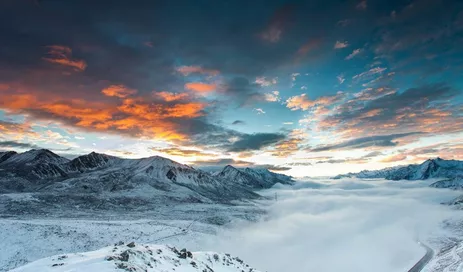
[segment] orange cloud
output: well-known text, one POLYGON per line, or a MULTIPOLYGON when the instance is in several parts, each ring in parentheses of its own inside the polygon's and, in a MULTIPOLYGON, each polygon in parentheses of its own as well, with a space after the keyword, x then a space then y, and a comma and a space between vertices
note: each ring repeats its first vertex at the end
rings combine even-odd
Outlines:
POLYGON ((9 85, 0 83, 0 91, 4 91, 9 89, 10 88, 9 85))
POLYGON ((213 91, 216 89, 217 85, 213 84, 209 84, 198 82, 193 82, 185 84, 185 89, 201 93, 208 93, 213 91))
POLYGON ((41 59, 49 62, 58 64, 66 66, 72 67, 77 71, 83 71, 86 69, 87 65, 85 61, 81 60, 71 59, 72 55, 72 49, 68 47, 59 45, 52 45, 47 47, 49 51, 48 52, 49 57, 45 57, 41 59))
POLYGON ((136 90, 130 89, 126 87, 123 85, 112 85, 102 90, 102 93, 107 96, 114 97, 124 98, 128 96, 136 94, 137 92, 136 90))
POLYGON ((319 97, 318 99, 314 100, 310 100, 306 94, 302 94, 298 96, 294 96, 287 99, 286 104, 287 108, 289 108, 294 111, 297 110, 301 110, 305 111, 310 109, 315 106, 326 106, 331 104, 339 100, 342 94, 340 93, 334 96, 329 96, 319 97))
POLYGON ((385 158, 380 161, 383 162, 388 163, 393 162, 402 161, 407 159, 407 155, 401 154, 396 154, 398 155, 393 155, 385 158))
POLYGON ((153 92, 154 97, 158 97, 165 101, 170 102, 174 101, 183 100, 189 97, 190 96, 186 93, 181 93, 163 92, 153 92))
POLYGON ((39 95, 25 94, 12 94, 4 95, 0 94, 0 108, 15 114, 27 114, 32 118, 46 120, 53 120, 66 125, 91 131, 108 132, 118 133, 130 136, 172 140, 186 140, 187 136, 175 120, 180 119, 189 119, 201 116, 206 105, 198 102, 156 102, 143 97, 125 98, 119 102, 97 102, 61 97, 48 96, 44 94, 39 95))
POLYGON ((162 148, 158 148, 152 147, 151 150, 157 152, 161 152, 161 153, 173 156, 186 157, 198 157, 211 156, 212 154, 210 153, 204 152, 200 150, 192 149, 184 149, 176 147, 162 148))
POLYGON ((190 74, 194 73, 207 74, 213 76, 215 76, 219 74, 220 72, 217 70, 211 69, 207 69, 203 68, 200 66, 181 66, 176 68, 176 71, 183 74, 184 76, 188 76, 190 74))

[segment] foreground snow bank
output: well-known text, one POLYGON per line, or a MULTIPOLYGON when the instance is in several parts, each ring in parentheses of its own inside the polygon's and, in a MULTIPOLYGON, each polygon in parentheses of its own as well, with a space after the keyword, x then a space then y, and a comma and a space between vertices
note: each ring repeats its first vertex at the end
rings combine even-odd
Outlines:
POLYGON ((84 271, 89 272, 130 271, 134 272, 139 271, 164 272, 170 271, 183 272, 194 272, 198 271, 217 272, 237 272, 246 271, 259 272, 248 265, 238 258, 232 257, 228 254, 222 254, 211 252, 190 252, 185 249, 179 250, 174 247, 159 245, 139 245, 134 243, 124 244, 121 242, 113 246, 100 249, 100 250, 82 253, 59 255, 42 259, 28 264, 11 271, 18 272, 57 271, 84 271))

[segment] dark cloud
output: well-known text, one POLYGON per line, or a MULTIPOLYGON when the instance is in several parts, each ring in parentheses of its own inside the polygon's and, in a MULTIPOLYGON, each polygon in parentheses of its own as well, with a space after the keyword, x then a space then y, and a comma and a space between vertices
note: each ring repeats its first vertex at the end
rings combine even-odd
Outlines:
POLYGON ((30 149, 39 149, 40 147, 36 145, 27 143, 23 143, 15 141, 0 141, 0 147, 7 148, 13 148, 30 149))
POLYGON ((255 168, 262 168, 267 169, 273 171, 286 171, 291 169, 291 167, 266 164, 258 164, 251 162, 241 160, 237 160, 229 158, 217 158, 219 159, 203 160, 194 161, 193 165, 197 167, 202 169, 206 169, 210 171, 218 171, 227 165, 231 165, 238 168, 248 167, 255 168))
POLYGON ((230 152, 238 152, 255 150, 259 150, 263 148, 274 144, 286 138, 285 134, 273 133, 257 133, 255 134, 243 135, 240 140, 237 141, 230 145, 227 150, 230 152))
POLYGON ((329 151, 334 150, 341 150, 358 149, 370 147, 392 147, 397 145, 397 142, 394 142, 393 140, 413 135, 421 134, 418 132, 410 132, 412 133, 396 134, 386 135, 366 137, 350 140, 342 143, 331 145, 327 145, 310 149, 309 150, 313 152, 329 151))
POLYGON ((448 102, 454 99, 458 99, 457 96, 462 92, 445 84, 431 84, 419 87, 409 88, 402 92, 385 89, 381 92, 372 90, 368 91, 375 94, 372 96, 365 92, 360 93, 357 97, 342 104, 337 107, 332 115, 325 117, 320 124, 321 128, 326 129, 337 127, 340 131, 347 130, 353 131, 359 135, 367 135, 376 132, 376 134, 384 134, 394 132, 400 133, 417 131, 433 133, 444 133, 462 131, 463 118, 458 113, 460 110, 458 106, 448 102), (370 129, 374 127, 374 132, 370 129))
POLYGON ((241 125, 245 124, 245 121, 240 120, 236 120, 231 124, 234 125, 241 125))
POLYGON ((251 82, 247 78, 243 77, 235 77, 227 81, 222 87, 226 95, 231 97, 233 101, 239 105, 237 106, 247 106, 260 101, 265 101, 265 95, 259 91, 260 85, 251 82))

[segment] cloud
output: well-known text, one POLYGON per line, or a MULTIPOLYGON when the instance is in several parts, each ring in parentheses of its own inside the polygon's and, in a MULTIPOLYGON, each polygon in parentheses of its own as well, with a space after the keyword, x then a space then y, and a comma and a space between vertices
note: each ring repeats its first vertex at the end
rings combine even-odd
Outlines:
POLYGON ((424 255, 424 250, 416 241, 417 236, 421 240, 427 240, 431 233, 442 233, 441 223, 448 218, 460 218, 459 211, 443 207, 440 203, 448 201, 459 195, 457 191, 430 189, 420 182, 410 184, 391 182, 353 180, 337 183, 322 179, 317 179, 317 189, 313 189, 313 182, 298 182, 296 186, 275 188, 269 191, 265 196, 273 197, 277 194, 278 200, 270 202, 265 218, 254 223, 240 225, 230 230, 225 230, 205 243, 204 247, 221 252, 228 252, 250 262, 256 267, 264 271, 313 271, 328 272, 335 271, 358 272, 372 271, 370 267, 375 266, 374 272, 402 271, 409 268, 424 255), (401 244, 399 251, 391 250, 391 246, 401 244))
POLYGON ((341 92, 339 94, 332 96, 324 96, 320 97, 315 100, 310 100, 306 94, 302 94, 298 96, 294 96, 287 99, 286 104, 287 108, 288 108, 294 111, 297 110, 301 110, 306 111, 316 106, 321 106, 332 105, 330 104, 337 102, 342 96, 341 92))
POLYGON ((253 162, 246 161, 229 158, 216 158, 218 159, 202 160, 197 160, 192 163, 195 167, 216 171, 220 171, 224 166, 231 165, 238 168, 250 167, 251 168, 260 168, 267 169, 270 171, 286 171, 292 169, 291 167, 285 166, 274 165, 266 164, 257 164, 253 162))
POLYGON ((178 66, 180 67, 176 67, 176 71, 184 75, 185 76, 187 76, 191 74, 204 74, 212 76, 216 76, 221 73, 217 70, 211 69, 206 69, 200 66, 178 66))
POLYGON ((10 93, 6 95, 0 95, 0 108, 6 109, 15 114, 27 114, 31 119, 52 120, 67 126, 71 126, 85 130, 120 134, 135 137, 143 137, 169 139, 186 139, 187 135, 180 132, 183 128, 179 125, 183 120, 197 118, 205 115, 204 109, 206 105, 200 102, 188 101, 176 102, 154 101, 148 97, 141 97, 121 98, 121 92, 114 92, 120 101, 107 101, 103 102, 46 95, 37 95, 17 93, 10 93))
POLYGON ((334 44, 334 49, 340 49, 348 47, 349 45, 347 41, 342 42, 340 41, 336 41, 335 46, 334 44))
POLYGON ((189 83, 186 83, 185 85, 185 89, 200 93, 207 93, 215 91, 217 87, 217 85, 198 82, 193 82, 189 83))
POLYGON ((371 147, 392 147, 397 145, 397 142, 393 142, 393 140, 409 136, 421 134, 417 132, 411 132, 411 133, 384 135, 366 137, 349 140, 338 144, 327 145, 309 149, 312 152, 316 152, 338 150, 342 150, 361 149, 371 147))
POLYGON ((346 57, 345 60, 350 60, 357 56, 357 55, 361 53, 362 50, 360 49, 354 49, 356 50, 352 50, 354 51, 346 57))
POLYGON ((362 10, 366 10, 367 8, 367 2, 368 1, 364 0, 360 2, 359 2, 356 7, 357 9, 362 10))
POLYGON ((298 57, 301 58, 307 55, 308 53, 313 51, 319 48, 322 42, 322 39, 318 38, 314 38, 316 39, 311 39, 305 43, 298 49, 297 54, 298 57))
POLYGON ((108 96, 112 96, 122 98, 136 94, 137 92, 136 90, 130 89, 123 85, 112 85, 108 87, 103 89, 102 92, 104 95, 108 96))
POLYGON ((339 84, 343 84, 345 80, 345 78, 343 74, 341 74, 336 77, 339 83, 339 84))
POLYGON ((381 160, 381 162, 385 162, 386 163, 402 161, 407 159, 407 155, 401 154, 397 154, 395 155, 389 156, 381 160))
POLYGON ((198 149, 191 149, 176 147, 161 148, 155 147, 151 147, 150 150, 173 156, 182 157, 197 157, 210 156, 214 154, 206 152, 198 149))
POLYGON ((50 45, 52 46, 47 46, 48 52, 48 57, 43 57, 43 60, 53 63, 71 67, 75 69, 77 71, 83 71, 85 70, 87 66, 86 62, 82 60, 72 59, 72 49, 68 47, 59 45, 50 45))
POLYGON ((380 74, 384 72, 388 68, 380 67, 374 67, 376 68, 371 68, 371 69, 365 72, 363 72, 357 75, 353 76, 353 79, 361 79, 368 78, 377 74, 380 74))
POLYGON ((275 43, 279 42, 283 33, 286 22, 291 14, 293 6, 289 5, 284 5, 276 10, 273 15, 268 26, 260 35, 262 39, 271 43, 275 43))
POLYGON ((261 86, 262 87, 266 87, 277 84, 278 83, 277 78, 268 79, 265 77, 257 77, 255 81, 255 83, 261 86))
POLYGON ((328 130, 342 134, 349 137, 370 135, 394 134, 390 132, 400 133, 418 132, 438 134, 462 131, 463 118, 457 114, 459 107, 449 103, 450 99, 459 95, 458 91, 444 84, 433 84, 408 89, 401 92, 384 88, 368 89, 356 94, 354 99, 346 100, 339 104, 327 115, 318 117, 317 129, 322 130, 328 130), (374 132, 370 129, 374 127, 374 132))
POLYGON ((259 115, 267 113, 263 110, 264 109, 259 108, 255 108, 254 111, 259 115))
POLYGON ((244 125, 245 123, 245 121, 240 120, 236 120, 231 124, 234 125, 244 125))
POLYGON ((244 106, 248 106, 257 102, 265 101, 265 95, 260 92, 260 86, 256 83, 251 83, 247 78, 243 77, 235 77, 230 79, 223 84, 221 88, 224 94, 232 98, 240 107, 244 106))
POLYGON ((286 138, 286 136, 282 134, 276 133, 254 133, 256 134, 243 135, 241 138, 230 145, 227 150, 230 152, 237 152, 257 150, 270 146, 286 138))
POLYGON ((286 158, 292 155, 301 149, 300 145, 304 140, 304 138, 298 137, 290 137, 290 138, 279 142, 275 145, 274 150, 271 151, 272 156, 284 158, 286 158))
POLYGON ((166 92, 162 91, 164 92, 153 92, 153 96, 158 97, 162 100, 169 102, 183 100, 185 100, 189 98, 189 94, 187 93, 178 93, 166 92))
POLYGON ((279 91, 274 91, 270 93, 265 93, 264 96, 265 96, 265 100, 269 102, 277 102, 281 100, 279 95, 279 91))
POLYGON ((25 143, 13 141, 0 141, 0 147, 7 148, 13 148, 30 149, 36 149, 41 148, 36 145, 28 143, 25 143))

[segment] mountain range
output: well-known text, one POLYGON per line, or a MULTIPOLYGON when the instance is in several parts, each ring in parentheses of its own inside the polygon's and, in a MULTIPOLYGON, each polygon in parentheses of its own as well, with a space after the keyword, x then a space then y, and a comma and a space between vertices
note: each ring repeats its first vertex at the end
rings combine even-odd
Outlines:
POLYGON ((239 169, 232 166, 226 166, 221 172, 213 174, 158 156, 139 159, 126 159, 93 152, 70 160, 45 149, 34 149, 21 153, 17 153, 13 151, 0 152, 0 193, 31 192, 38 192, 70 194, 125 194, 129 192, 142 194, 147 197, 154 197, 161 196, 176 199, 180 201, 210 202, 226 202, 236 199, 252 199, 260 197, 254 190, 268 188, 277 183, 290 184, 294 182, 291 177, 271 172, 266 169, 239 169))
POLYGON ((463 188, 463 161, 453 160, 446 160, 439 158, 429 159, 420 164, 415 164, 404 166, 391 167, 379 170, 371 170, 373 171, 366 170, 356 173, 350 173, 336 176, 334 179, 347 178, 382 178, 390 180, 415 180, 438 179, 442 179, 430 185, 433 187, 440 188, 448 188, 459 189, 463 188))

